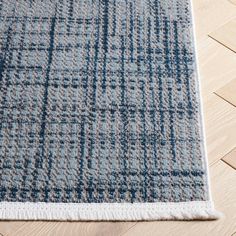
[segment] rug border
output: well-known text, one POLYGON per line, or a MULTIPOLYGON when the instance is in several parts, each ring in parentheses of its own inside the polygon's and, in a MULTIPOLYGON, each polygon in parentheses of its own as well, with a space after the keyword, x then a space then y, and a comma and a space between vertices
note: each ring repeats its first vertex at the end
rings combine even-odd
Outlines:
POLYGON ((0 219, 5 220, 40 220, 81 221, 118 221, 157 220, 212 220, 220 218, 222 214, 216 211, 213 204, 211 192, 211 188, 209 172, 209 166, 207 154, 205 127, 203 112, 203 105, 201 83, 199 69, 198 53, 197 49, 196 38, 195 21, 193 7, 193 0, 190 0, 191 20, 191 32, 192 36, 195 61, 195 66, 196 72, 194 77, 195 79, 196 89, 200 108, 199 123, 201 134, 203 138, 202 148, 202 159, 206 172, 206 189, 209 201, 172 202, 138 203, 68 203, 22 202, 0 202, 0 219))
POLYGON ((204 164, 204 166, 206 170, 206 182, 209 202, 211 203, 213 207, 213 211, 215 212, 217 216, 216 219, 219 219, 225 216, 224 215, 223 213, 216 210, 215 211, 213 198, 212 196, 211 187, 210 172, 208 156, 207 152, 206 133, 204 117, 203 98, 202 94, 203 94, 201 79, 199 65, 199 53, 197 43, 195 17, 194 11, 193 0, 189 0, 190 2, 191 18, 192 30, 193 46, 195 63, 196 73, 195 79, 196 89, 199 101, 200 107, 199 106, 200 113, 199 122, 201 134, 203 139, 202 150, 203 155, 202 156, 204 164))
POLYGON ((212 202, 208 201, 194 201, 190 202, 171 202, 165 203, 161 202, 151 203, 52 203, 38 202, 34 203, 30 202, 0 202, 0 218, 6 220, 48 220, 65 221, 63 220, 72 221, 128 221, 151 220, 211 220, 218 219, 220 215, 214 209, 212 202))

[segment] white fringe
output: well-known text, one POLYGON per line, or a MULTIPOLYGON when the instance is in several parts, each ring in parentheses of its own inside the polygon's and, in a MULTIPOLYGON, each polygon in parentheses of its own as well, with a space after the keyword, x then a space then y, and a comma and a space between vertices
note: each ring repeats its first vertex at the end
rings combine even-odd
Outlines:
POLYGON ((159 202, 155 203, 49 203, 39 202, 35 203, 29 202, 21 203, 23 202, 0 202, 0 218, 7 220, 57 220, 64 221, 62 220, 73 221, 77 220, 84 221, 96 221, 100 220, 119 221, 156 220, 211 220, 220 218, 220 213, 215 211, 212 202, 208 201, 191 201, 193 202, 167 203, 163 203, 159 202))

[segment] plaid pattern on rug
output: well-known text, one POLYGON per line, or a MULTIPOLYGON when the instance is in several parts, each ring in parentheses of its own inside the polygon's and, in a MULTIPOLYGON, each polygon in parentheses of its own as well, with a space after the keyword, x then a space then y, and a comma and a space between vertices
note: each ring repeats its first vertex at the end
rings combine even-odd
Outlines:
POLYGON ((0 4, 0 148, 0 201, 15 202, 91 203, 127 203, 209 201, 209 196, 201 126, 200 109, 192 28, 190 0, 58 0, 52 1, 40 0, 3 0, 0 4))

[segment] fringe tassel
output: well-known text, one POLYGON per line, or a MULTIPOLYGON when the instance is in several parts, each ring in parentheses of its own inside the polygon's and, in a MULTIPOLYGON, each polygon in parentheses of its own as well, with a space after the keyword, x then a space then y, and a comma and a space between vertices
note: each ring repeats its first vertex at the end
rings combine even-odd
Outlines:
POLYGON ((0 218, 7 220, 48 220, 71 221, 109 221, 119 221, 158 220, 214 220, 220 218, 221 214, 214 210, 212 203, 208 201, 195 201, 191 202, 169 203, 90 203, 45 203, 41 202, 33 203, 27 202, 23 203, 19 202, 0 202, 0 218))

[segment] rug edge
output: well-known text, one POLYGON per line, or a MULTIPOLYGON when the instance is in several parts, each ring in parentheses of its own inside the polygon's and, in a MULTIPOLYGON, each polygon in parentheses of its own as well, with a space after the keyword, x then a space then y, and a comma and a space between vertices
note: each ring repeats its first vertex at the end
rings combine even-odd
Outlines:
POLYGON ((194 201, 190 202, 175 202, 165 203, 161 202, 151 203, 52 203, 38 202, 34 203, 30 202, 0 202, 0 219, 5 220, 46 220, 69 221, 119 221, 160 220, 213 220, 221 218, 221 213, 217 212, 214 207, 212 201, 194 201))
MULTIPOLYGON (((220 218, 221 214, 216 211, 213 205, 210 186, 209 173, 209 168, 206 150, 204 121, 203 118, 203 105, 200 86, 201 87, 198 65, 199 65, 198 61, 196 58, 197 74, 198 94, 200 99, 201 119, 201 124, 204 140, 204 150, 205 156, 203 156, 207 170, 207 175, 208 179, 207 182, 210 201, 171 203, 139 203, 135 204, 127 203, 73 203, 73 208, 68 207, 69 203, 42 203, 44 202, 35 203, 25 202, 27 203, 15 202, 0 202, 0 219, 11 220, 66 220, 70 221, 77 220, 92 221, 103 220, 107 221, 116 220, 120 221, 125 220, 129 220, 133 221, 138 220, 212 220, 220 218), (61 205, 65 205, 69 209, 64 209, 61 205), (56 207, 49 205, 55 205, 56 207)), ((193 29, 194 38, 195 54, 197 58, 196 42, 195 29, 193 29)), ((194 15, 192 9, 192 20, 194 23, 194 15)), ((192 5, 192 0, 190 0, 190 1, 192 5)), ((195 26, 193 22, 193 28, 195 26)))
MULTIPOLYGON (((202 153, 203 153, 202 158, 204 166, 206 170, 206 184, 208 195, 208 201, 212 202, 214 205, 214 201, 212 196, 211 185, 210 172, 210 168, 207 150, 206 136, 206 132, 204 116, 203 95, 202 83, 200 74, 199 61, 199 53, 197 43, 196 29, 194 7, 193 0, 189 0, 190 4, 191 18, 192 30, 192 36, 194 53, 195 63, 196 75, 194 76, 196 85, 197 97, 199 101, 200 116, 199 117, 199 125, 203 141, 201 149, 202 153)), ((224 216, 224 214, 220 212, 218 213, 222 216, 224 216)))

